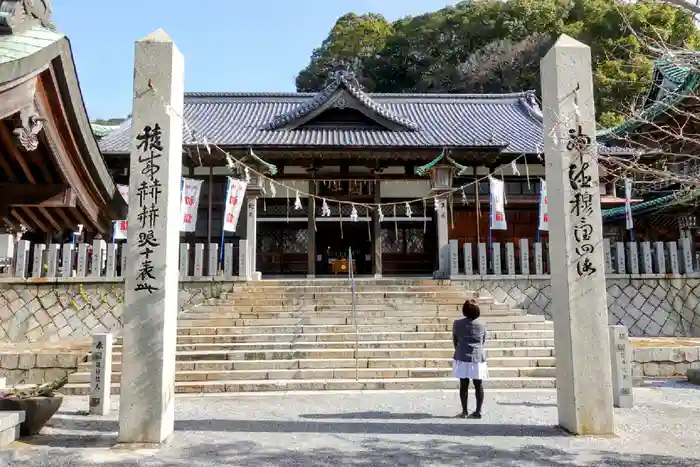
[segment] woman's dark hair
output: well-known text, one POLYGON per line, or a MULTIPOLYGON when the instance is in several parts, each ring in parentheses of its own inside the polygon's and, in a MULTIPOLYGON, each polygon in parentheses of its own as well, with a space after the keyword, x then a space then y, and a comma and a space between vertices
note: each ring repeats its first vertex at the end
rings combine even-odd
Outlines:
POLYGON ((471 320, 474 320, 480 317, 480 307, 478 303, 475 299, 467 299, 464 303, 462 308, 462 312, 465 317, 471 320))

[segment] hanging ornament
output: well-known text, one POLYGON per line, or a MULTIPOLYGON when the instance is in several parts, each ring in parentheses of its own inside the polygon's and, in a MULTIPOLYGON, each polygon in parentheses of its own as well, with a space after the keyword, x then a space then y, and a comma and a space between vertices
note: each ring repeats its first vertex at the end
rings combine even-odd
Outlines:
POLYGON ((354 204, 352 204, 352 209, 350 214, 350 218, 353 222, 357 222, 358 218, 358 213, 354 204))
POLYGON ((250 183, 251 181, 251 179, 248 167, 246 165, 244 168, 244 176, 246 183, 250 183))
POLYGON ((383 210, 381 205, 378 206, 379 221, 382 222, 384 221, 384 215, 383 210))
POLYGON ((559 139, 557 133, 556 128, 552 128, 549 133, 549 135, 552 139, 554 146, 558 146, 559 144, 559 139))
POLYGON ((204 136, 203 139, 203 144, 204 144, 207 151, 210 156, 211 154, 211 148, 209 144, 208 140, 206 136, 204 136))
POLYGON ((270 188, 273 199, 274 198, 276 197, 276 190, 275 183, 271 180, 269 180, 270 188))
POLYGON ((511 161, 511 168, 513 175, 519 176, 520 174, 519 169, 518 171, 517 165, 515 160, 511 161))
POLYGON ((410 205, 407 201, 405 204, 405 213, 408 218, 411 218, 413 213, 410 205))
POLYGON ((442 208, 442 204, 441 201, 436 198, 434 198, 434 207, 435 211, 439 214, 440 213, 442 208))
POLYGON ((330 217, 331 213, 330 207, 329 207, 325 198, 322 200, 321 215, 323 217, 330 217))
POLYGON ((467 196, 466 195, 464 186, 462 186, 461 189, 461 201, 463 206, 468 204, 467 196))
POLYGON ((234 160, 230 154, 226 153, 225 155, 228 168, 231 170, 234 170, 236 165, 234 160))
POLYGON ((297 189, 296 193, 294 205, 294 209, 297 210, 301 210, 302 208, 301 200, 300 200, 299 196, 299 192, 297 189))

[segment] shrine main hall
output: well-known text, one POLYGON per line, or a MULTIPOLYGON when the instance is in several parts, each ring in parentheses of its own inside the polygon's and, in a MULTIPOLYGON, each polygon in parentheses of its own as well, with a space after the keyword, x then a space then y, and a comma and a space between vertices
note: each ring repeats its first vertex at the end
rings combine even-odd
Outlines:
MULTIPOLYGON (((542 114, 533 92, 502 94, 370 94, 363 91, 351 74, 340 72, 320 93, 185 93, 184 118, 183 177, 203 180, 197 214, 196 233, 182 233, 183 242, 208 244, 231 243, 237 246, 239 239, 254 235, 252 252, 257 269, 263 276, 298 275, 311 277, 331 274, 332 260, 345 258, 352 248, 357 275, 431 275, 438 268, 438 215, 434 205, 435 167, 448 167, 449 179, 440 181, 457 189, 447 202, 449 239, 457 239, 459 244, 488 242, 515 243, 526 237, 532 244, 538 236, 539 184, 544 175, 542 148, 542 114), (251 183, 235 234, 222 230, 228 176, 234 175, 227 165, 225 152, 279 183, 273 191, 268 183, 251 183), (489 231, 489 173, 505 182, 507 230, 489 231), (329 200, 330 215, 322 216, 322 201, 309 202, 307 192, 329 200), (361 204, 399 203, 379 210, 364 209, 361 204), (339 206, 334 200, 359 203, 355 221, 350 203, 339 206), (295 205, 298 191, 302 208, 295 205)), ((99 146, 116 183, 128 184, 131 131, 129 120, 101 140, 99 146)), ((614 185, 601 184, 602 202, 615 206, 623 201, 613 195, 614 185)), ((546 242, 546 232, 541 232, 541 241, 546 242)))

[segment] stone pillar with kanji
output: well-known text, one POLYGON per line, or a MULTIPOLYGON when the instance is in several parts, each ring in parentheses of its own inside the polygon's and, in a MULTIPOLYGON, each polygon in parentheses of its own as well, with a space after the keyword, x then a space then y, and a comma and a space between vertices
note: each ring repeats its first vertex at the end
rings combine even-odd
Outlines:
POLYGON ((125 280, 125 298, 123 314, 121 384, 118 439, 120 443, 160 444, 172 435, 174 428, 176 328, 178 308, 178 276, 180 225, 180 197, 184 87, 184 58, 165 31, 159 30, 136 42, 133 98, 129 198, 128 232, 126 256, 128 267, 123 273, 125 280))
POLYGON ((552 302, 556 359, 556 378, 559 424, 569 432, 586 435, 614 434, 613 400, 603 246, 593 87, 590 48, 568 36, 562 35, 542 60, 541 69, 546 176, 548 195, 549 232, 552 302))

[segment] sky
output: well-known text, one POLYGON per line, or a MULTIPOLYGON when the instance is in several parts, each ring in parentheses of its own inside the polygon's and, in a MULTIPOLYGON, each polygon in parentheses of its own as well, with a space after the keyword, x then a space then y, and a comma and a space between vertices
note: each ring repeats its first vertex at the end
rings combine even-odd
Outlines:
POLYGON ((370 12, 381 13, 390 21, 404 17, 436 10, 457 2, 443 0, 131 0, 53 0, 53 17, 58 30, 70 38, 83 96, 91 119, 123 117, 131 112, 134 42, 161 27, 169 34, 185 58, 185 91, 214 92, 294 91, 296 74, 307 65, 312 50, 320 45, 337 19, 347 12, 362 13, 370 12))

